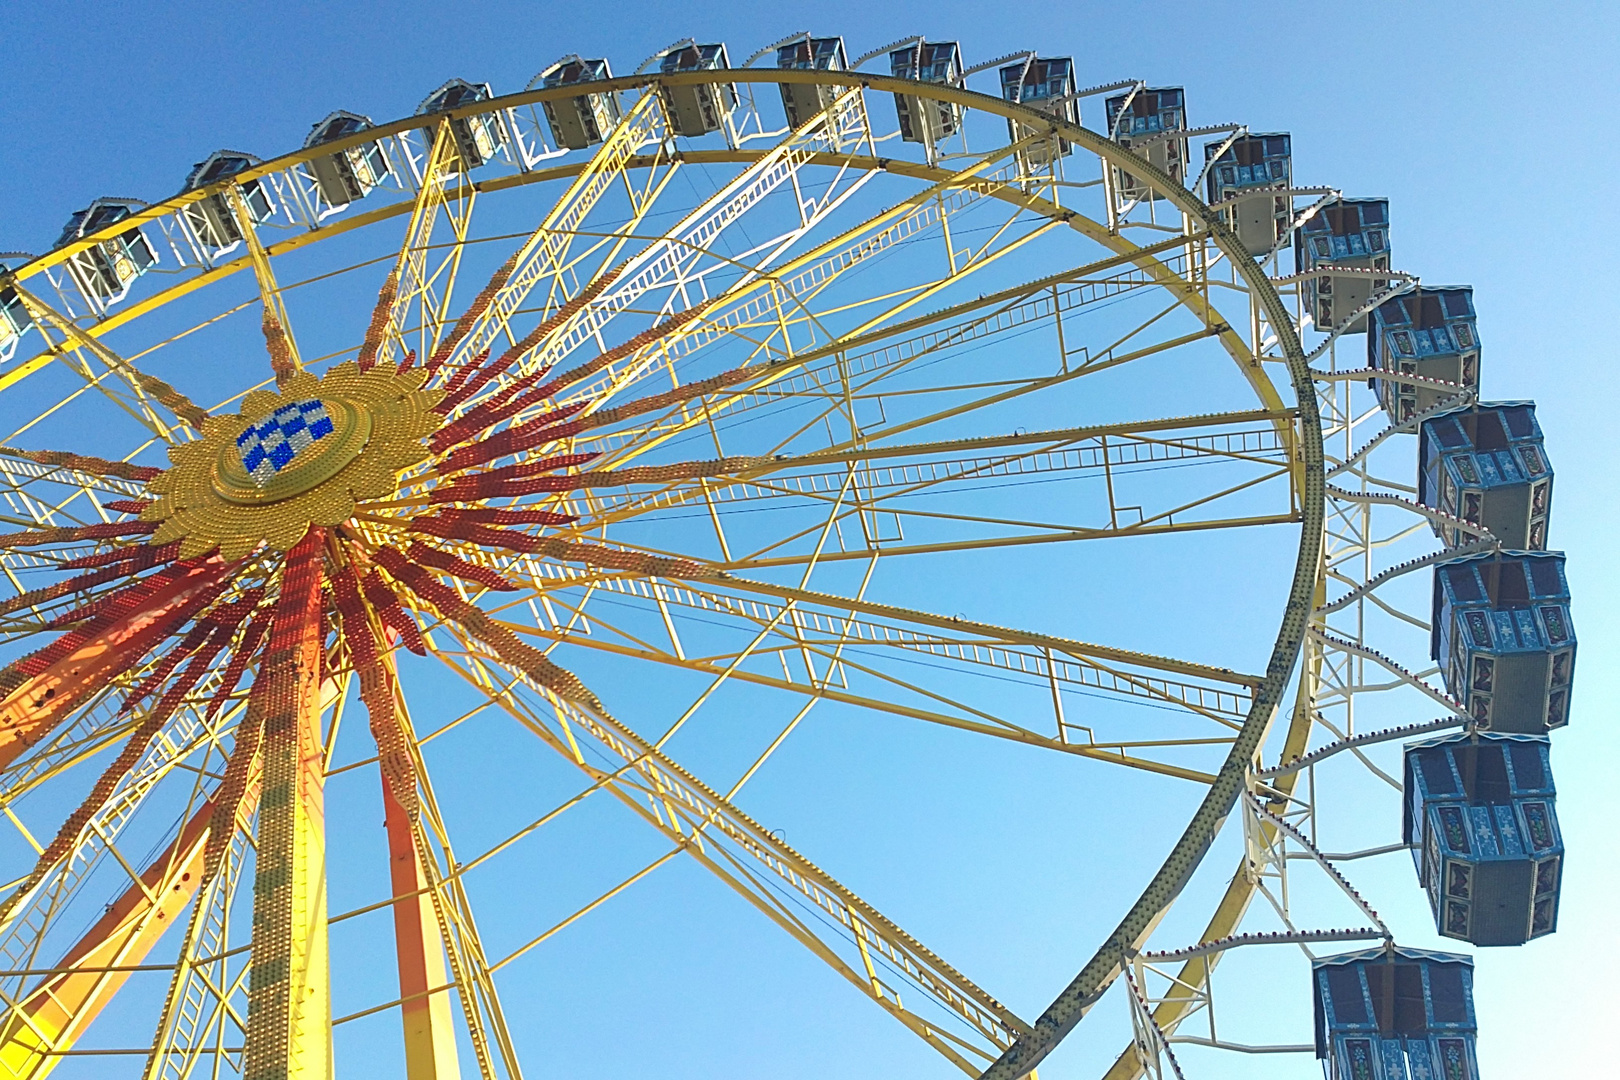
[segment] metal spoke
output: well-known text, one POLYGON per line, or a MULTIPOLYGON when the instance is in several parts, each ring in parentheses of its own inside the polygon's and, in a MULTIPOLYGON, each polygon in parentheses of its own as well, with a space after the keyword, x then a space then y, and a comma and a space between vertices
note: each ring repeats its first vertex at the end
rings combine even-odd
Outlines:
POLYGON ((89 385, 96 388, 160 440, 170 444, 177 440, 173 425, 158 412, 156 406, 160 404, 174 416, 197 429, 206 413, 164 381, 139 371, 108 348, 95 336, 85 332, 72 320, 58 312, 17 282, 9 281, 6 286, 14 292, 38 325, 50 325, 61 337, 61 343, 49 345, 48 354, 62 361, 89 385))
POLYGON ((251 258, 262 304, 262 325, 271 364, 278 385, 284 385, 294 375, 304 369, 281 289, 276 280, 270 258, 258 234, 256 225, 239 186, 232 184, 226 188, 225 195, 251 258))
MULTIPOLYGON (((497 704, 595 780, 629 763, 632 769, 606 786, 620 800, 728 884, 969 1075, 1025 1029, 1023 1022, 847 890, 616 721, 564 705, 559 699, 533 699, 523 693, 504 696, 497 704), (964 1037, 903 1007, 879 971, 880 963, 890 976, 904 978, 968 1029, 964 1037), (604 766, 587 759, 578 746, 580 736, 589 738, 593 751, 607 756, 604 766), (852 945, 855 957, 844 959, 852 945)), ((488 668, 493 662, 464 640, 468 667, 488 668)), ((475 685, 479 682, 467 669, 457 669, 475 685)))
POLYGON ((448 119, 434 124, 434 133, 405 236, 379 306, 388 312, 374 347, 376 364, 386 365, 394 361, 396 350, 408 348, 407 327, 416 326, 418 358, 425 361, 439 337, 460 259, 468 235, 477 188, 464 184, 450 187, 449 179, 467 172, 448 119), (431 243, 441 213, 446 220, 455 241, 438 263, 430 267, 431 243))
MULTIPOLYGON (((1230 742, 1231 717, 1246 699, 1245 693, 1159 677, 1083 657, 1054 657, 952 638, 909 640, 896 627, 822 615, 806 608, 771 606, 719 596, 701 606, 709 612, 730 615, 747 627, 765 626, 777 639, 758 649, 702 656, 680 655, 659 647, 604 619, 598 607, 590 614, 559 599, 553 603, 570 614, 566 629, 506 624, 513 632, 624 658, 667 665, 810 698, 854 706, 875 714, 916 720, 1201 783, 1212 780, 1209 773, 1151 756, 1154 751, 1178 752, 1230 742), (1111 692, 1148 704, 1175 706, 1218 724, 1218 733, 1173 737, 1135 730, 1123 738, 1098 738, 1088 725, 1068 719, 1058 703, 1050 734, 932 690, 845 654, 848 649, 866 644, 868 634, 899 643, 896 647, 969 670, 977 665, 1027 676, 1030 685, 1067 686, 1072 690, 1111 692), (789 654, 800 659, 807 671, 801 677, 786 669, 789 654), (859 691, 850 686, 849 675, 866 678, 859 691), (818 624, 826 626, 830 640, 813 632, 818 624), (742 666, 751 652, 759 663, 742 666), (781 674, 770 671, 780 662, 781 674)), ((838 598, 820 597, 818 602, 836 609, 838 598)))

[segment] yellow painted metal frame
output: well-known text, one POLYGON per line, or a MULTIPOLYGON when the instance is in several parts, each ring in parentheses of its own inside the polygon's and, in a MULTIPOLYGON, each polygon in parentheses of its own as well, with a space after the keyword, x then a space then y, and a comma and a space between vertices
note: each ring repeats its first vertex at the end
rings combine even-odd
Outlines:
MULTIPOLYGON (((1251 712, 1221 771, 1170 857, 1103 946, 1026 1034, 983 1074, 987 1079, 1012 1080, 1031 1071, 1101 995, 1192 873, 1243 786, 1245 769, 1269 730, 1299 651, 1317 581, 1323 498, 1323 455, 1313 385, 1289 318, 1270 284, 1221 223, 1194 196, 1143 161, 1100 136, 1026 108, 962 89, 858 74, 787 71, 733 71, 727 76, 736 82, 829 84, 919 95, 1016 120, 1029 129, 1048 131, 1146 180, 1226 251, 1276 333, 1296 399, 1300 432, 1295 463, 1302 529, 1299 555, 1281 629, 1251 712)), ((1145 258, 1142 264, 1220 339, 1268 410, 1282 412, 1285 406, 1239 333, 1222 321, 1205 296, 1194 286, 1145 258)), ((198 274, 163 293, 124 309, 87 329, 95 337, 166 301, 234 272, 252 261, 250 257, 198 274)), ((1110 229, 1029 195, 1019 199, 1004 192, 997 195, 1035 212, 1059 217, 1097 242, 1130 259, 1135 246, 1110 229)), ((393 206, 352 218, 338 226, 271 245, 270 255, 403 212, 393 206)), ((567 89, 516 94, 452 111, 457 117, 568 96, 567 89)), ((1251 893, 1236 879, 1210 925, 1210 935, 1235 924, 1251 893)), ((827 155, 841 165, 855 165, 936 180, 943 171, 908 163, 827 155)), ((218 184, 143 210, 108 232, 125 230, 215 193, 218 184)), ((611 80, 604 91, 702 83, 713 76, 696 74, 611 80)), ((16 278, 25 279, 104 239, 96 233, 19 268, 16 278)), ((320 147, 321 155, 420 124, 407 119, 320 147)), ((578 171, 579 165, 465 186, 474 190, 492 190, 578 171)), ((309 150, 254 167, 229 181, 234 185, 315 155, 309 150)), ((49 362, 49 354, 24 362, 0 376, 0 391, 49 362)), ((1297 745, 1309 730, 1310 718, 1296 715, 1287 743, 1297 745)), ((710 155, 688 154, 687 160, 746 160, 752 155, 718 151, 710 155)))

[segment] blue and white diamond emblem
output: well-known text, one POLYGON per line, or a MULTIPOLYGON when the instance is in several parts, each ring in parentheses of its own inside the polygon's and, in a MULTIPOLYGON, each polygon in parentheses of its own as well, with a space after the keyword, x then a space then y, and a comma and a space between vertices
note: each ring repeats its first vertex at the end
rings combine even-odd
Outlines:
POLYGON ((321 439, 333 433, 334 425, 326 406, 319 400, 309 399, 278 408, 271 416, 250 427, 237 437, 236 442, 243 467, 256 485, 263 488, 300 454, 321 439))

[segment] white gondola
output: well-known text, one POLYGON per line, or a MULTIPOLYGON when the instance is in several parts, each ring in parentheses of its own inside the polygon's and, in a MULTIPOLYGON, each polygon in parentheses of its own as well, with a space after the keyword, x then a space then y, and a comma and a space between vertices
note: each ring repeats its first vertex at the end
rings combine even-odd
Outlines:
MULTIPOLYGON (((621 113, 616 94, 609 92, 580 93, 572 98, 545 100, 543 106, 555 143, 568 149, 583 149, 600 142, 619 120, 621 113)), ((546 88, 571 86, 610 79, 613 75, 606 59, 583 59, 574 54, 557 61, 529 83, 546 88)))
MULTIPOLYGON (((479 167, 493 158, 505 145, 505 135, 498 113, 485 112, 472 115, 450 117, 449 126, 459 152, 459 162, 449 165, 453 169, 479 167)), ((416 111, 416 116, 426 116, 491 98, 492 92, 488 84, 473 84, 461 79, 451 79, 423 100, 416 111)), ((435 134, 433 127, 423 127, 430 146, 435 134)))
MULTIPOLYGON (((204 244, 218 251, 229 249, 243 238, 237 217, 224 194, 217 192, 185 207, 185 214, 189 225, 204 244)), ((221 149, 195 165, 187 177, 183 191, 193 191, 225 180, 260 162, 252 155, 221 149)), ((273 216, 274 206, 263 183, 255 178, 238 184, 249 219, 256 224, 273 216)))
MULTIPOLYGON (((379 142, 366 142, 329 155, 313 158, 310 166, 322 198, 333 207, 340 207, 363 198, 389 175, 388 159, 379 142)), ((306 150, 375 126, 367 116, 337 110, 313 127, 304 144, 306 150)))
MULTIPOLYGON (((157 253, 139 227, 133 227, 69 256, 67 266, 69 273, 85 295, 102 304, 113 303, 122 298, 134 280, 158 262, 157 253)), ((103 198, 74 213, 60 235, 55 247, 59 248, 128 218, 143 203, 131 200, 103 198)))

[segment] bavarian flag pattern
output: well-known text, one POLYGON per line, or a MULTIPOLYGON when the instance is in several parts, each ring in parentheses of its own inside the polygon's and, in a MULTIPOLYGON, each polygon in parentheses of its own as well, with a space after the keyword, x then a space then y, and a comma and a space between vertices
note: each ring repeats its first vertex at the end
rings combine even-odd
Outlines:
POLYGON ((300 453, 334 431, 334 424, 324 404, 318 400, 310 399, 283 406, 266 419, 250 427, 237 437, 236 443, 244 469, 259 487, 265 486, 300 453))

